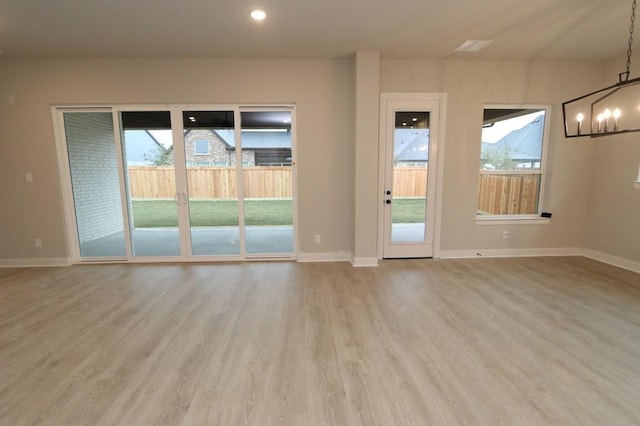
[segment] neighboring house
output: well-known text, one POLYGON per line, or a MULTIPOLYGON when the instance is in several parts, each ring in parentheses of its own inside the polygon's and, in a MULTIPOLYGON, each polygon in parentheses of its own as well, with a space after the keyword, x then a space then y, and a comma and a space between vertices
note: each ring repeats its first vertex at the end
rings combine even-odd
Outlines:
POLYGON ((533 121, 521 128, 513 131, 494 143, 482 142, 482 160, 483 168, 488 169, 494 168, 493 165, 487 163, 490 152, 496 153, 503 153, 511 162, 515 168, 535 168, 540 166, 544 125, 544 116, 538 116, 533 121))
MULTIPOLYGON (((241 133, 242 157, 243 165, 268 166, 291 165, 292 160, 291 153, 291 133, 286 131, 244 130, 241 133)), ((185 137, 185 144, 187 152, 187 162, 193 161, 193 165, 234 165, 236 147, 234 129, 228 129, 208 130, 202 129, 188 131, 185 137), (207 145, 205 141, 209 141, 209 154, 205 154, 207 145)))
POLYGON ((422 129, 400 128, 395 130, 394 137, 394 164, 397 166, 425 166, 428 162, 429 129, 422 129))
MULTIPOLYGON (((233 129, 220 129, 216 130, 202 129, 190 129, 185 132, 185 153, 187 166, 231 166, 236 164, 236 151, 234 133, 233 129)), ((291 165, 291 133, 286 131, 241 131, 243 149, 242 154, 243 165, 250 166, 264 166, 291 165)), ((173 163, 172 146, 162 142, 161 138, 154 131, 140 130, 125 130, 126 157, 128 165, 151 165, 157 160, 163 151, 170 150, 167 154, 169 164, 173 163)))
MULTIPOLYGON (((236 164, 236 159, 235 148, 231 149, 231 146, 220 136, 219 132, 226 132, 226 130, 192 129, 185 132, 185 151, 187 166, 228 166, 236 164)), ((242 157, 243 165, 255 166, 254 153, 248 150, 242 152, 242 157)), ((232 129, 228 130, 233 138, 234 131, 232 129)))

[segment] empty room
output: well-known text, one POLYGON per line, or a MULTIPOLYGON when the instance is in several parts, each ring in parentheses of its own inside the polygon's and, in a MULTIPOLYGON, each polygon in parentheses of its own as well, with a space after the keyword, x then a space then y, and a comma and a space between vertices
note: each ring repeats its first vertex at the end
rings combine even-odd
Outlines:
POLYGON ((640 52, 634 41, 636 0, 343 1, 337 2, 158 0, 123 1, 0 0, 0 310, 0 425, 479 425, 640 424, 640 52))

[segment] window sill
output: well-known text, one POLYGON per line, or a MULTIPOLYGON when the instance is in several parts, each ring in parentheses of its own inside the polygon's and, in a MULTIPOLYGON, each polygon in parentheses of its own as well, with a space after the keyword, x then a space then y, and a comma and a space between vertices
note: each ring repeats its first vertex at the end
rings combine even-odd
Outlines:
POLYGON ((548 218, 534 217, 527 217, 519 218, 511 216, 512 217, 485 217, 487 218, 476 217, 475 221, 476 225, 480 225, 484 226, 491 225, 541 225, 550 223, 551 220, 548 218))

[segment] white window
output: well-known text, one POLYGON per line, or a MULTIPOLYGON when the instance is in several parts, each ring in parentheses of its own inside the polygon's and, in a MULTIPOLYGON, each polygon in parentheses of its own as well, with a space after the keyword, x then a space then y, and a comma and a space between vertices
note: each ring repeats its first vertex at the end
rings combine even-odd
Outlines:
POLYGON ((196 155, 209 155, 209 141, 207 140, 195 140, 194 143, 194 151, 196 155))
POLYGON ((520 219, 538 219, 542 210, 542 195, 544 183, 548 137, 548 118, 550 114, 550 107, 525 105, 520 106, 506 105, 486 105, 484 109, 480 161, 480 175, 478 193, 477 220, 482 221, 520 219))

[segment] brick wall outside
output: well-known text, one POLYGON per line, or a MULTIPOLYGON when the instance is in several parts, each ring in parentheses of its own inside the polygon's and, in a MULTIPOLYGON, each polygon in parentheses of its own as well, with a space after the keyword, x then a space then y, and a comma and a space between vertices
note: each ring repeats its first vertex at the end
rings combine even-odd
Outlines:
POLYGON ((80 243, 92 240, 124 230, 122 217, 118 167, 115 149, 112 117, 111 113, 65 113, 64 118, 75 208, 80 243))

